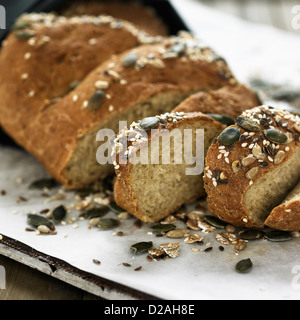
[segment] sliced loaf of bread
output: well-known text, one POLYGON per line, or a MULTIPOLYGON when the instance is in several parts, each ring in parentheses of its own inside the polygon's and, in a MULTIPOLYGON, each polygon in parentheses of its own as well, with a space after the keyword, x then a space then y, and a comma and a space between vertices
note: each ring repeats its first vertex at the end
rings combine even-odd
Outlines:
POLYGON ((209 209, 212 214, 225 221, 234 225, 252 228, 263 228, 266 220, 271 211, 284 200, 289 192, 293 189, 300 179, 300 143, 299 139, 300 125, 300 117, 285 111, 266 106, 260 106, 244 112, 237 120, 237 124, 225 129, 212 145, 207 154, 204 180, 209 209))
POLYGON ((265 222, 266 225, 272 228, 281 230, 286 231, 300 231, 300 182, 282 203, 282 204, 272 210, 271 214, 270 214, 265 222))
POLYGON ((218 134, 226 127, 205 114, 197 113, 181 113, 177 112, 144 119, 138 122, 134 122, 130 127, 121 131, 114 140, 113 147, 113 154, 116 158, 115 167, 117 178, 115 186, 115 199, 117 204, 141 220, 147 222, 156 222, 174 212, 182 205, 205 195, 203 183, 203 174, 204 157, 209 146, 218 134), (185 156, 192 153, 197 159, 192 165, 191 159, 185 156), (146 135, 141 132, 144 128, 146 135), (158 140, 162 139, 161 145, 158 140))

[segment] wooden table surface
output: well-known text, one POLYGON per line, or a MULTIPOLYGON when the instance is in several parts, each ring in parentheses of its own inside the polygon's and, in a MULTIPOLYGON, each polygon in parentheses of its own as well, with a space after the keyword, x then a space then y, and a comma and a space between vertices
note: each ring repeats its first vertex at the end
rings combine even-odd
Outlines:
MULTIPOLYGON (((0 300, 94 300, 100 298, 86 292, 45 274, 26 266, 11 259, 0 255, 0 266, 4 266, 6 273, 6 289, 0 289, 0 300)), ((279 28, 293 32, 300 32, 291 28, 291 21, 292 17, 291 10, 294 5, 300 4, 298 0, 205 0, 201 0, 202 3, 215 8, 250 21, 269 24, 279 28)))

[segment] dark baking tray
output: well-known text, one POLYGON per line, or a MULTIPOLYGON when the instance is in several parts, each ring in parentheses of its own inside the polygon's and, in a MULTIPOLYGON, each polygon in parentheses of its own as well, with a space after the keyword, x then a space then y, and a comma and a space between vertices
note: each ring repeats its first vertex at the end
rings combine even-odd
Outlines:
MULTIPOLYGON (((27 12, 49 12, 58 10, 69 2, 68 0, 21 0, 0 0, 0 5, 4 6, 6 13, 6 30, 0 30, 0 42, 5 38, 10 29, 14 22, 22 13, 27 12)), ((154 9, 159 17, 163 20, 165 24, 168 28, 171 35, 175 35, 181 30, 188 30, 187 26, 168 0, 140 0, 139 2, 154 9)), ((0 129, 0 144, 16 146, 12 139, 11 139, 0 129)))

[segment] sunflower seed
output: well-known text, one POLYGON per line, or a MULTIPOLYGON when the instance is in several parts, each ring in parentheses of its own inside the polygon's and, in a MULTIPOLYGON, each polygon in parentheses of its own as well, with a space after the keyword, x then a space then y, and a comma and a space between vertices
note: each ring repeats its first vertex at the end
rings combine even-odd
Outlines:
POLYGON ((176 230, 172 230, 168 232, 167 232, 166 236, 169 238, 181 238, 188 235, 189 233, 189 231, 184 229, 174 229, 176 230))
POLYGON ((283 162, 285 158, 286 153, 285 152, 281 150, 280 152, 279 150, 274 159, 274 164, 277 165, 283 162))

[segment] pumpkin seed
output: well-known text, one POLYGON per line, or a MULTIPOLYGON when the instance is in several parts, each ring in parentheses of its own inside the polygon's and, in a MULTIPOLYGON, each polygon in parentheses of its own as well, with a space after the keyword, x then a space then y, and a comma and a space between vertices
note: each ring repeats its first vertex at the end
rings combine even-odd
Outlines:
POLYGON ((109 212, 109 208, 110 207, 102 205, 104 206, 97 207, 89 210, 85 213, 85 217, 86 219, 90 219, 95 218, 102 217, 109 212))
POLYGON ((158 224, 156 225, 151 227, 154 231, 159 232, 167 232, 175 229, 177 227, 173 224, 158 224))
POLYGON ((150 242, 140 242, 135 244, 130 247, 130 248, 134 253, 135 254, 146 252, 152 248, 153 246, 153 242, 149 241, 150 242))
POLYGON ((42 216, 34 214, 27 214, 27 220, 28 224, 36 228, 37 228, 41 225, 45 225, 46 226, 51 230, 55 230, 53 223, 46 218, 42 216))
POLYGON ((116 204, 117 203, 113 201, 109 203, 109 209, 115 213, 118 214, 125 211, 125 210, 116 204))
POLYGON ((176 55, 180 55, 184 54, 185 50, 185 45, 180 43, 179 43, 177 44, 176 44, 170 47, 169 51, 178 54, 176 55))
POLYGON ((290 241, 293 237, 291 232, 275 230, 276 231, 272 231, 265 234, 266 239, 273 242, 281 242, 290 241))
POLYGON ((237 272, 242 273, 246 273, 252 269, 253 265, 253 264, 250 258, 242 260, 237 263, 235 268, 237 272))
POLYGON ((235 120, 231 117, 227 115, 213 114, 206 114, 209 116, 213 118, 214 120, 219 122, 227 126, 230 126, 235 124, 235 120))
POLYGON ((248 131, 255 132, 257 132, 261 130, 260 125, 254 121, 246 117, 239 116, 236 120, 237 124, 242 128, 248 131))
POLYGON ((89 110, 94 111, 96 111, 101 105, 104 99, 105 95, 103 91, 104 90, 97 90, 90 98, 88 101, 88 106, 89 110))
POLYGON ((19 40, 26 40, 34 36, 36 34, 30 31, 19 31, 21 32, 17 32, 15 35, 15 38, 19 40))
POLYGON ((156 127, 159 123, 159 119, 155 117, 148 117, 141 120, 141 122, 139 124, 141 128, 141 129, 146 130, 150 130, 156 127))
POLYGON ((230 127, 226 129, 220 134, 219 139, 220 144, 224 145, 225 146, 230 146, 237 142, 239 140, 240 136, 240 129, 236 127, 230 127))
POLYGON ((54 179, 50 178, 46 178, 44 179, 36 180, 30 184, 29 189, 43 189, 45 188, 50 189, 54 188, 59 185, 58 184, 54 179))
POLYGON ((19 30, 24 29, 28 27, 30 27, 30 22, 28 21, 22 20, 24 21, 16 21, 11 28, 11 30, 19 30))
POLYGON ((265 137, 272 142, 276 143, 277 144, 283 144, 287 143, 288 139, 287 135, 282 132, 282 131, 275 129, 269 129, 264 131, 265 137))
POLYGON ((62 221, 65 217, 67 212, 66 208, 62 205, 54 209, 52 213, 52 217, 53 221, 57 223, 62 221))
POLYGON ((92 188, 82 188, 84 189, 80 189, 76 191, 76 195, 82 197, 86 197, 94 193, 96 191, 92 188))
POLYGON ((265 233, 259 230, 247 230, 240 233, 240 239, 245 240, 254 240, 261 239, 263 236, 264 234, 265 233))
POLYGON ((119 221, 115 219, 109 218, 104 218, 106 219, 101 219, 98 224, 98 227, 101 228, 114 228, 118 226, 119 225, 119 221))
POLYGON ((226 225, 223 221, 216 217, 212 216, 207 216, 207 215, 203 217, 203 220, 212 226, 216 228, 223 229, 225 229, 226 225))
POLYGON ((138 59, 138 58, 137 54, 133 53, 131 53, 126 56, 125 57, 122 61, 122 65, 125 67, 131 67, 135 65, 138 59))

